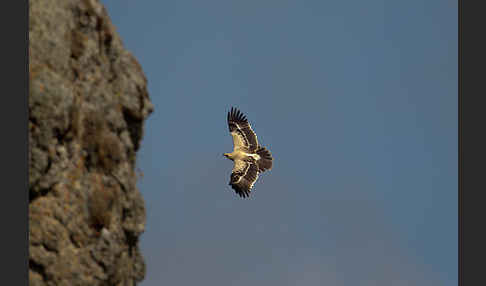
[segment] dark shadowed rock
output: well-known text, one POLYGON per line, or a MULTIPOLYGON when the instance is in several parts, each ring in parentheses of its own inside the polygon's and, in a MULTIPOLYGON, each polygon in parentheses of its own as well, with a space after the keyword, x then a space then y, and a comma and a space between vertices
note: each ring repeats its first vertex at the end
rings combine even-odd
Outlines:
POLYGON ((103 6, 96 0, 29 0, 29 7, 29 238, 29 285, 134 285, 144 277, 145 267, 138 245, 139 237, 145 229, 145 211, 143 199, 136 186, 135 159, 143 134, 143 122, 154 108, 148 97, 145 76, 136 59, 125 49, 103 6))

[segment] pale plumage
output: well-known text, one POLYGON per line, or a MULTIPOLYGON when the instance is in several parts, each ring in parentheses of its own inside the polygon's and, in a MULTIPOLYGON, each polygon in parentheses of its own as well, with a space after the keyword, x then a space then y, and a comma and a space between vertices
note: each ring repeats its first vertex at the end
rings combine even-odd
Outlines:
POLYGON ((234 166, 231 175, 229 183, 240 197, 249 197, 252 188, 261 173, 272 168, 273 160, 271 153, 266 148, 259 145, 256 135, 245 116, 237 108, 231 108, 231 112, 228 112, 227 119, 230 132, 233 138, 233 142, 234 148, 232 153, 224 153, 226 157, 234 161, 234 166))

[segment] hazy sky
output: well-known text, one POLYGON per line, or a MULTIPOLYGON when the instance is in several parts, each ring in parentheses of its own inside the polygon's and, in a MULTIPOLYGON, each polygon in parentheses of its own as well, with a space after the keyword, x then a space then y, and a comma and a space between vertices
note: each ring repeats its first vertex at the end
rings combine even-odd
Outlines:
POLYGON ((386 1, 382 0, 312 1, 152 1, 112 0, 103 2, 125 45, 139 60, 147 77, 150 96, 156 110, 146 122, 145 134, 137 165, 145 174, 138 184, 146 201, 147 225, 140 244, 147 266, 146 278, 141 285, 372 285, 457 285, 457 1, 432 0, 386 1), (240 199, 228 185, 232 163, 221 155, 232 150, 232 140, 227 128, 226 113, 231 106, 237 106, 247 115, 262 144, 270 149, 275 159, 274 168, 260 177, 249 200, 240 199))

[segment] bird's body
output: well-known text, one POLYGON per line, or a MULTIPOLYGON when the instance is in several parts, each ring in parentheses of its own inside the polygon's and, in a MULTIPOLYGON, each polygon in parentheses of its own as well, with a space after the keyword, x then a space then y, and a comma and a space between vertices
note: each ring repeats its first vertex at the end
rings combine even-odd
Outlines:
POLYGON ((256 154, 247 153, 243 151, 237 150, 236 150, 231 153, 225 153, 225 154, 229 159, 233 161, 236 160, 244 160, 249 157, 251 157, 255 159, 255 160, 259 160, 260 158, 260 156, 259 155, 255 153, 256 154))
POLYGON ((254 184, 258 178, 259 174, 272 168, 273 160, 271 153, 266 148, 259 145, 256 135, 252 129, 245 116, 239 110, 232 108, 228 115, 227 119, 230 132, 233 138, 234 150, 230 153, 223 153, 226 157, 234 162, 234 166, 232 172, 229 183, 239 196, 244 197, 248 197, 254 184))

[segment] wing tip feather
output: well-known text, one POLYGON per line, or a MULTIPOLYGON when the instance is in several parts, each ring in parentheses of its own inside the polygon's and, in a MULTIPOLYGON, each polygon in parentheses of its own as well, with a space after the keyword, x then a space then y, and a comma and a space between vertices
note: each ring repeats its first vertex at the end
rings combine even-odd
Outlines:
POLYGON ((246 117, 239 109, 235 107, 231 107, 230 111, 228 113, 228 121, 247 123, 248 122, 246 117))

